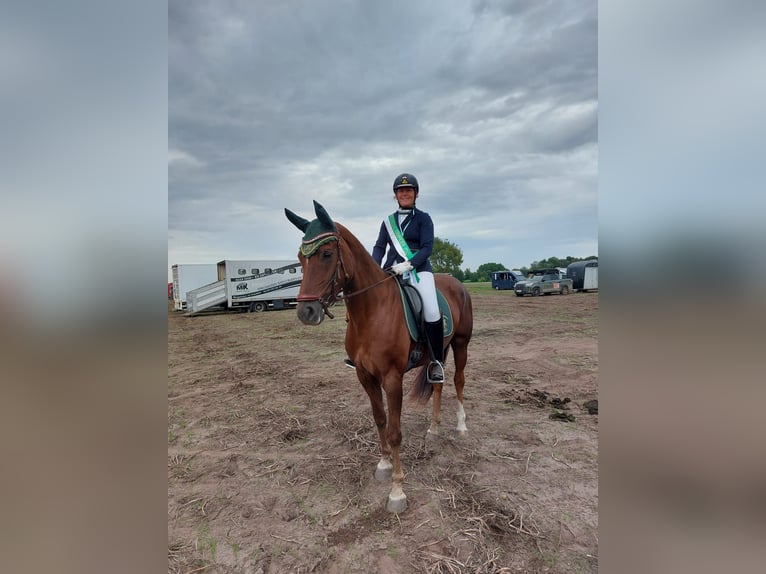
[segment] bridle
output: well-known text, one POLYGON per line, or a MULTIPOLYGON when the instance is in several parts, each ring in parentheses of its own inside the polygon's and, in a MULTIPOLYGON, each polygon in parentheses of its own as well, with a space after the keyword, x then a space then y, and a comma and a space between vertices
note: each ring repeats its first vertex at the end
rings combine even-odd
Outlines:
POLYGON ((340 300, 345 300, 378 286, 395 275, 388 274, 382 279, 366 287, 350 293, 343 292, 343 288, 352 277, 348 273, 343 258, 340 244, 342 240, 338 232, 328 232, 315 237, 311 241, 302 243, 300 250, 307 260, 317 252, 321 246, 332 241, 337 242, 337 261, 335 270, 329 278, 322 285, 320 295, 300 293, 297 297, 297 302, 318 302, 327 316, 333 319, 334 315, 328 310, 340 300))

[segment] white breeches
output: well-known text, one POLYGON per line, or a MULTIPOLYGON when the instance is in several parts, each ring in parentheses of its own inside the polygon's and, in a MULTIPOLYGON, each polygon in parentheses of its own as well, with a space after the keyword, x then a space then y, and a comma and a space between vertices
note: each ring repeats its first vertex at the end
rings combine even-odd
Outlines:
POLYGON ((434 277, 433 273, 429 272, 417 272, 420 282, 415 282, 413 277, 410 275, 409 280, 411 285, 416 288, 421 297, 423 305, 424 320, 427 322, 441 321, 441 313, 438 306, 434 277))

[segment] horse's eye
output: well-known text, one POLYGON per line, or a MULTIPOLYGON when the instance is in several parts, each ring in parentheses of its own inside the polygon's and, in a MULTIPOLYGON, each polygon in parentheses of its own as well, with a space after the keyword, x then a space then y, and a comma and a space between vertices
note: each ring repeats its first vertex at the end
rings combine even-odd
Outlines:
POLYGON ((333 253, 332 252, 331 250, 326 250, 321 252, 323 253, 321 255, 324 260, 331 258, 333 253))

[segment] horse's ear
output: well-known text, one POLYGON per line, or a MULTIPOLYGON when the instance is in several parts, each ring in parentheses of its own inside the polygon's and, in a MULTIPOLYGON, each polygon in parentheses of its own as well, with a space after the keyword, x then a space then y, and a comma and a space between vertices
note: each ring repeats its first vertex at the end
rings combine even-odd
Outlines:
POLYGON ((302 231, 305 232, 307 228, 310 223, 309 221, 299 216, 293 212, 285 208, 285 214, 289 221, 290 221, 298 228, 302 231))
POLYGON ((324 207, 315 200, 314 201, 315 212, 319 221, 326 227, 331 229, 335 229, 335 225, 327 212, 324 207))

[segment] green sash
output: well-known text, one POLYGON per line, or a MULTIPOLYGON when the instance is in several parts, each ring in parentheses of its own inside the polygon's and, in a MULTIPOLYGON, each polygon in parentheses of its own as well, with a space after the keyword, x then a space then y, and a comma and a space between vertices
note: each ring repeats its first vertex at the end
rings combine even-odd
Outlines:
MULTIPOLYGON (((387 222, 387 229, 397 250, 397 252, 407 260, 411 260, 414 255, 410 249, 404 238, 401 230, 399 226, 396 213, 389 215, 387 222)), ((415 282, 419 283, 419 278, 414 267, 410 272, 414 278, 415 282)))

